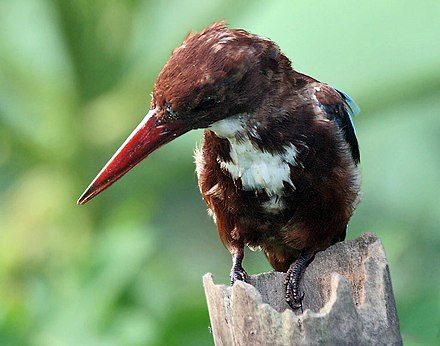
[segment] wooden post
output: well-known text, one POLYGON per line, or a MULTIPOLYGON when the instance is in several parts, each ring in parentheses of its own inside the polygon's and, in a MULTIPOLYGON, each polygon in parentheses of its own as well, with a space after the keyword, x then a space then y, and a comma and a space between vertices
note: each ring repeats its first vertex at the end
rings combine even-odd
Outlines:
POLYGON ((214 284, 211 273, 206 274, 203 279, 215 345, 328 345, 398 345, 402 343, 388 266, 383 247, 380 241, 374 234, 367 233, 354 240, 337 243, 324 251, 317 253, 314 260, 306 269, 301 288, 305 293, 303 304, 304 312, 291 310, 284 301, 284 273, 272 272, 251 276, 250 283, 236 282, 233 287, 214 284))

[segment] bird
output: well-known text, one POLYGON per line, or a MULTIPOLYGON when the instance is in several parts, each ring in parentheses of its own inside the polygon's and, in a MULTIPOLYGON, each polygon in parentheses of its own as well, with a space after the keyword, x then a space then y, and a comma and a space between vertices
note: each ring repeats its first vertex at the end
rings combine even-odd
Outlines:
POLYGON ((275 271, 285 272, 285 301, 294 310, 301 308, 305 292, 301 292, 300 285, 305 269, 317 253, 346 238, 347 224, 360 200, 360 152, 352 117, 359 112, 358 106, 348 95, 341 91, 293 69, 292 64, 276 43, 269 39, 241 29, 230 29, 224 20, 210 24, 198 33, 192 31, 179 47, 174 50, 155 81, 149 111, 76 202, 83 205, 115 182, 159 147, 194 129, 204 129, 201 147, 194 152, 199 189, 217 228, 220 239, 233 258, 230 276, 231 286, 237 281, 249 281, 249 276, 243 267, 244 247, 262 250, 275 271))

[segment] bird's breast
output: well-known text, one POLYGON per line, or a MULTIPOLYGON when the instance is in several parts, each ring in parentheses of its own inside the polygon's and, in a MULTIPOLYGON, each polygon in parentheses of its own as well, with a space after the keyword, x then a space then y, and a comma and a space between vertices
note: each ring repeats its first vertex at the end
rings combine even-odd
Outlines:
POLYGON ((257 193, 265 192, 270 199, 263 202, 262 206, 267 212, 274 213, 281 212, 284 208, 283 198, 286 184, 294 189, 295 185, 291 178, 290 167, 297 164, 297 149, 291 142, 281 146, 277 152, 270 152, 261 148, 252 140, 254 136, 259 136, 255 129, 246 126, 238 117, 236 118, 222 120, 212 125, 210 129, 219 137, 225 139, 229 142, 229 154, 227 158, 220 156, 217 157, 217 162, 223 171, 228 173, 234 181, 239 181, 241 189, 245 191, 254 191, 257 193))

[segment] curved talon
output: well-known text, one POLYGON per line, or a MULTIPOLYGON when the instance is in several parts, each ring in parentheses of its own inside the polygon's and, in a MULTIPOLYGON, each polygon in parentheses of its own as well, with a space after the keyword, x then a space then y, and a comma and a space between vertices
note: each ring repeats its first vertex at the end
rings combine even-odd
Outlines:
POLYGON ((287 303, 291 308, 297 310, 295 309, 301 308, 302 311, 302 302, 305 296, 305 294, 306 293, 302 292, 298 295, 299 291, 293 289, 289 292, 290 291, 286 291, 286 298, 285 298, 287 303))
POLYGON ((295 302, 300 302, 304 299, 305 293, 303 292, 301 292, 300 296, 299 294, 299 298, 297 292, 293 291, 292 293, 293 299, 295 302))
POLYGON ((286 300, 287 304, 293 309, 296 310, 300 308, 301 308, 301 312, 303 312, 302 299, 297 301, 297 300, 294 299, 293 301, 289 299, 290 300, 286 300))

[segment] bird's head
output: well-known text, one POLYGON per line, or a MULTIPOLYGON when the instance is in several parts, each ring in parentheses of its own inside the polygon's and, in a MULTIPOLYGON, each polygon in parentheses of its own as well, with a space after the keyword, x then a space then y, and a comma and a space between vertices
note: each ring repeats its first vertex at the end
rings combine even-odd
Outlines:
POLYGON ((228 117, 244 113, 251 113, 269 99, 276 85, 281 82, 287 71, 291 71, 290 62, 281 52, 275 43, 265 38, 251 34, 245 31, 228 29, 222 22, 217 22, 205 28, 202 32, 189 35, 180 47, 176 48, 160 73, 155 83, 149 112, 109 161, 77 202, 84 204, 112 184, 159 147, 179 136, 193 129, 206 128, 215 122, 228 117))

